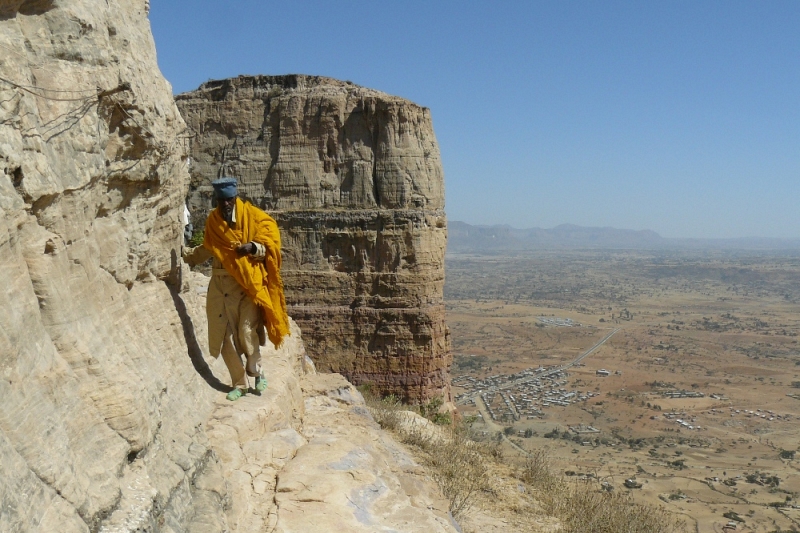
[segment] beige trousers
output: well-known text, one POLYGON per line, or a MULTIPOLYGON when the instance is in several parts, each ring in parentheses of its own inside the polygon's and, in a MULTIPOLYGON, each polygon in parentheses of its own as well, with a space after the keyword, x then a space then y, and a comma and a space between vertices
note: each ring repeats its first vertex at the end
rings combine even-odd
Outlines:
POLYGON ((247 390, 249 386, 247 376, 259 376, 261 357, 258 330, 262 322, 261 312, 253 301, 235 280, 222 268, 213 268, 211 281, 209 285, 207 308, 209 323, 209 334, 210 346, 221 346, 220 352, 231 376, 231 386, 247 390), (245 358, 245 364, 242 360, 243 354, 245 358))

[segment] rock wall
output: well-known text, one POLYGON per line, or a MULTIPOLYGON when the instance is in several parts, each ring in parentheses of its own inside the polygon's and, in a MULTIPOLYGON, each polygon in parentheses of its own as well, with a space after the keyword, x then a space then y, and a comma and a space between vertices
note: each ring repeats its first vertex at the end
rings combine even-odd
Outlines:
POLYGON ((201 227, 212 205, 211 181, 224 174, 238 177, 241 194, 273 215, 281 227, 285 253, 283 267, 289 313, 302 327, 308 350, 321 370, 340 372, 355 383, 372 382, 380 390, 416 403, 441 394, 449 400, 449 369, 452 359, 443 303, 444 255, 446 240, 443 173, 429 110, 397 97, 330 78, 292 75, 284 76, 246 76, 203 84, 199 89, 175 98, 192 136, 189 205, 195 225, 201 227))
POLYGON ((96 531, 127 502, 131 485, 142 489, 144 514, 168 521, 191 510, 192 483, 210 464, 211 456, 200 426, 211 408, 210 394, 191 394, 207 389, 189 362, 182 317, 164 280, 176 277, 181 238, 181 208, 189 177, 177 147, 184 124, 172 100, 170 86, 159 74, 144 1, 86 0, 72 2, 5 0, 0 2, 0 274, 0 451, 0 531, 96 531))

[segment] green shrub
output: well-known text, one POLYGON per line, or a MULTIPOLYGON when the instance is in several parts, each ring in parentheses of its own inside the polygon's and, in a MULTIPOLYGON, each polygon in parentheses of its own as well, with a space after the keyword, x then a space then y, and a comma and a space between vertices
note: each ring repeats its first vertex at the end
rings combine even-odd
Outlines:
POLYGON ((202 245, 204 240, 204 229, 198 229, 193 232, 188 244, 192 247, 194 247, 202 245))
POLYGON ((444 412, 442 413, 435 413, 431 419, 435 424, 440 425, 452 425, 452 420, 451 416, 449 412, 444 412))
POLYGON ((795 457, 795 453, 797 453, 793 450, 783 450, 783 448, 780 452, 780 458, 784 459, 793 460, 795 457))

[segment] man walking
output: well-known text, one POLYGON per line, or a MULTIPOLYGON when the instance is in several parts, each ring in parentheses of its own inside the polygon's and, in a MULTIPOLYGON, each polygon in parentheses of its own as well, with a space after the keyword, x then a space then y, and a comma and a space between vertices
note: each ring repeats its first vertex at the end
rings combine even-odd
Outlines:
POLYGON ((233 389, 227 395, 227 400, 236 401, 249 390, 248 376, 255 377, 255 389, 260 392, 266 389, 267 383, 261 370, 259 346, 266 344, 266 336, 277 348, 289 331, 288 318, 280 273, 281 260, 280 235, 276 222, 262 210, 238 198, 236 180, 232 178, 222 178, 212 182, 218 205, 209 215, 206 222, 203 244, 184 253, 185 262, 193 266, 212 257, 212 275, 207 294, 207 307, 209 347, 214 358, 221 353, 231 376, 233 389), (247 361, 243 365, 242 353, 247 361))

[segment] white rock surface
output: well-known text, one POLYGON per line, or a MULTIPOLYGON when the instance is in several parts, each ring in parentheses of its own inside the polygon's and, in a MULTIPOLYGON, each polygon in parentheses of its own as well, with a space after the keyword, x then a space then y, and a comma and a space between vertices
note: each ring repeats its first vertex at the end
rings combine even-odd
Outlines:
POLYGON ((306 396, 303 434, 307 443, 297 451, 297 456, 278 472, 277 493, 274 498, 278 508, 275 531, 282 533, 316 531, 325 523, 325 531, 352 532, 404 531, 453 532, 458 530, 448 512, 448 505, 426 473, 389 435, 382 431, 369 414, 359 393, 338 374, 319 374, 306 377, 302 385, 306 396))

